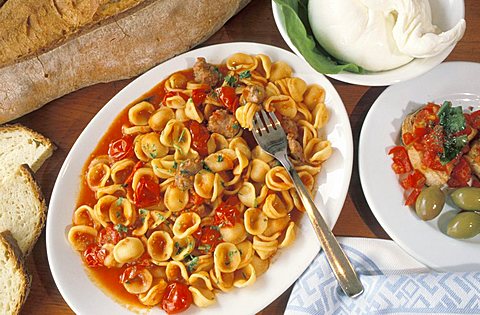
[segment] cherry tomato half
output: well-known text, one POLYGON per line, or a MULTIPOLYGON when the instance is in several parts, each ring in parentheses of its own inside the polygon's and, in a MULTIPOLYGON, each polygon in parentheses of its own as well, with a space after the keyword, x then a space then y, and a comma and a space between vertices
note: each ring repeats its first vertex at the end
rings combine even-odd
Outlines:
POLYGON ((216 91, 222 104, 230 111, 234 113, 237 108, 239 103, 239 99, 235 93, 235 89, 229 86, 226 86, 218 88, 217 87, 216 91))
POLYGON ((133 139, 130 135, 125 135, 121 138, 113 141, 109 144, 108 155, 115 161, 121 160, 128 157, 133 156, 134 152, 133 151, 133 139))
POLYGON ((106 257, 108 254, 107 250, 96 245, 91 244, 93 245, 88 246, 86 250, 83 253, 83 257, 85 262, 88 267, 93 268, 99 267, 104 265, 104 261, 106 257))
POLYGON ((122 234, 117 231, 110 225, 109 225, 102 229, 101 229, 97 236, 97 242, 99 245, 103 245, 107 243, 109 243, 115 245, 122 239, 126 237, 126 236, 123 232, 122 234))
POLYGON ((160 193, 160 186, 150 178, 144 176, 140 178, 139 182, 135 190, 133 198, 136 206, 141 208, 150 206, 158 204, 161 198, 160 193))
POLYGON ((206 98, 207 95, 205 90, 203 89, 194 89, 192 92, 192 99, 196 107, 202 104, 206 98))
POLYGON ((142 270, 143 269, 137 266, 130 266, 129 268, 128 266, 120 276, 119 280, 122 284, 129 281, 134 279, 139 275, 142 270))
POLYGON ((196 121, 191 121, 189 125, 189 128, 191 132, 192 140, 192 145, 197 152, 201 155, 204 156, 208 155, 207 142, 208 141, 210 137, 210 133, 206 127, 196 121))
POLYGON ((418 189, 416 188, 411 191, 406 200, 405 205, 410 206, 416 205, 415 204, 415 203, 418 197, 421 192, 421 189, 418 189))
POLYGON ((203 226, 201 229, 197 229, 193 234, 194 238, 196 238, 198 242, 197 249, 204 254, 215 252, 214 251, 217 245, 223 241, 218 227, 214 226, 203 226))
POLYGON ((193 301, 191 293, 188 289, 188 286, 182 283, 174 282, 169 284, 165 290, 162 300, 162 309, 166 311, 169 314, 173 314, 181 312, 189 308, 193 301))
POLYGON ((239 211, 237 207, 239 203, 238 197, 234 196, 230 196, 226 201, 221 203, 215 210, 214 222, 216 225, 220 225, 230 227, 234 226, 236 221, 240 216, 239 211))

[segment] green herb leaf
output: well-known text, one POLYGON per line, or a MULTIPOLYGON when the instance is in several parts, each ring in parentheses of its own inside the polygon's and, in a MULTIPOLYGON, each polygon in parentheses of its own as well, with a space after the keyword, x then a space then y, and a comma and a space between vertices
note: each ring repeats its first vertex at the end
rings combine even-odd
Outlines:
POLYGON ((121 206, 124 198, 123 197, 119 197, 116 202, 116 206, 121 206))
POLYGON ((194 258, 190 260, 187 264, 187 268, 190 273, 194 271, 196 268, 198 264, 199 259, 198 257, 194 257, 194 258))
POLYGON ((128 229, 127 227, 121 224, 118 224, 114 226, 114 229, 118 231, 119 232, 123 233, 127 233, 128 229))
POLYGON ((220 153, 217 157, 217 162, 223 162, 224 158, 220 153))
POLYGON ((212 171, 204 161, 203 164, 203 169, 204 169, 209 172, 213 172, 212 171))
POLYGON ((184 137, 186 129, 184 128, 181 133, 178 139, 178 142, 181 143, 184 141, 184 137))
POLYGON ((355 64, 338 61, 327 53, 314 38, 313 33, 309 25, 307 8, 308 0, 274 0, 280 7, 285 23, 286 28, 288 35, 292 42, 302 55, 313 68, 321 73, 338 73, 345 70, 356 73, 362 73, 363 69, 355 64))
POLYGON ((177 161, 174 161, 173 165, 173 169, 177 169, 178 165, 177 161))
POLYGON ((239 75, 239 79, 243 79, 250 78, 251 76, 250 70, 248 70, 241 72, 239 75))
POLYGON ((443 128, 444 134, 443 147, 444 149, 439 161, 444 165, 453 160, 462 150, 468 142, 467 135, 455 136, 456 133, 463 131, 466 127, 466 121, 463 114, 463 110, 461 106, 453 107, 450 101, 445 101, 442 105, 438 112, 439 123, 443 128))
POLYGON ((224 80, 229 86, 234 87, 235 87, 236 83, 237 83, 237 79, 236 77, 231 75, 227 75, 224 80))

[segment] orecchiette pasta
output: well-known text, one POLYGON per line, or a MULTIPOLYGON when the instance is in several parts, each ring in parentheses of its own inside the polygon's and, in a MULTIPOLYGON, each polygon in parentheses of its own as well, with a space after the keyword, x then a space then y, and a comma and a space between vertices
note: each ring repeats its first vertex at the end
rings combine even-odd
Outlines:
POLYGON ((203 58, 198 58, 193 68, 174 73, 128 107, 116 120, 85 165, 80 200, 73 213, 73 224, 66 235, 73 249, 80 252, 86 265, 108 275, 98 279, 108 288, 107 279, 117 279, 122 294, 136 297, 140 303, 149 307, 168 304, 170 297, 181 293, 189 303, 180 306, 185 309, 192 303, 199 307, 207 307, 217 302, 217 292, 254 285, 257 278, 267 271, 272 257, 277 251, 294 243, 297 225, 294 221, 304 209, 287 171, 272 157, 255 144, 251 133, 253 116, 262 109, 276 113, 287 135, 289 154, 296 171, 309 191, 314 191, 315 177, 322 169, 322 165, 333 153, 332 145, 324 135, 329 113, 325 101, 325 91, 320 85, 310 84, 293 75, 293 70, 286 62, 272 60, 264 54, 253 55, 237 53, 227 58, 222 66, 210 64, 203 58))

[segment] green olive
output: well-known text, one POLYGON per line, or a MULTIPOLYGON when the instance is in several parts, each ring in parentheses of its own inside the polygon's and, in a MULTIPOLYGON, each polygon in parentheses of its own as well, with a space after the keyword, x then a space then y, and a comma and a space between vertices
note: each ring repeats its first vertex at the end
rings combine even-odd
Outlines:
POLYGON ((451 193, 451 198, 454 203, 460 208, 464 210, 468 210, 471 211, 476 210, 480 210, 480 188, 472 187, 463 187, 465 188, 460 188, 451 193))
POLYGON ((438 216, 442 210, 444 206, 445 202, 445 195, 438 186, 432 186, 422 190, 422 191, 417 198, 415 205, 415 209, 418 217, 425 221, 431 220, 438 216))
POLYGON ((462 212, 453 217, 449 223, 447 227, 447 234, 453 238, 462 239, 472 238, 473 237, 480 233, 480 214, 473 212, 462 212))

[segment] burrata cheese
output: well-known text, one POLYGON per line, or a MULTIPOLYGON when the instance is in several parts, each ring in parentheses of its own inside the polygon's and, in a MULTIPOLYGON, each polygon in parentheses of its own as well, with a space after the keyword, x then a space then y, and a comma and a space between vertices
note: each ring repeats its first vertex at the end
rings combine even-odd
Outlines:
POLYGON ((310 24, 315 37, 320 44, 326 51, 339 60, 356 64, 369 71, 382 71, 397 68, 409 62, 414 58, 425 58, 435 56, 461 39, 465 31, 466 24, 464 19, 460 20, 451 30, 441 32, 432 22, 430 5, 427 0, 310 0, 308 4, 308 11, 310 24))

